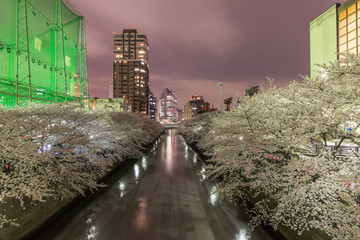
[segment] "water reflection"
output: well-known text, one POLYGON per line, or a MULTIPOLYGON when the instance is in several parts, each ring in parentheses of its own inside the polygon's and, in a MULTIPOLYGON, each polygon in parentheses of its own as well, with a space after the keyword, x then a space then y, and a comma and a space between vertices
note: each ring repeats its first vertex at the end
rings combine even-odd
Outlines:
POLYGON ((120 182, 119 186, 120 194, 120 198, 122 198, 125 194, 125 184, 121 182, 120 182))
POLYGON ((170 130, 168 136, 167 134, 166 144, 165 148, 166 148, 165 162, 166 172, 169 174, 173 173, 172 172, 173 162, 173 153, 176 152, 176 148, 173 148, 173 141, 175 141, 177 140, 173 138, 174 134, 173 130, 170 130))
POLYGON ((185 155, 184 156, 187 163, 188 160, 188 147, 189 146, 185 145, 185 155))
POLYGON ((197 162, 197 154, 194 154, 193 161, 194 164, 198 163, 197 162))
POLYGON ((205 167, 202 167, 201 172, 200 170, 201 176, 200 182, 201 180, 201 182, 205 180, 206 179, 205 170, 206 172, 205 167))
POLYGON ((217 202, 218 196, 217 192, 216 194, 216 188, 217 190, 216 186, 213 186, 213 187, 210 192, 210 198, 209 200, 212 205, 215 206, 217 202))
POLYGON ((96 228, 95 226, 91 226, 89 230, 87 232, 87 238, 88 240, 95 239, 96 239, 96 228))
POLYGON ((251 238, 246 229, 240 229, 239 233, 235 236, 235 240, 250 240, 251 238))
POLYGON ((147 161, 145 157, 145 155, 142 159, 142 167, 146 172, 147 168, 147 161))
POLYGON ((135 228, 141 231, 147 230, 149 224, 149 220, 147 215, 148 207, 147 199, 145 198, 140 198, 138 199, 139 203, 137 211, 135 215, 135 228))
POLYGON ((139 166, 140 165, 136 164, 134 166, 134 172, 136 183, 138 183, 139 175, 139 166))

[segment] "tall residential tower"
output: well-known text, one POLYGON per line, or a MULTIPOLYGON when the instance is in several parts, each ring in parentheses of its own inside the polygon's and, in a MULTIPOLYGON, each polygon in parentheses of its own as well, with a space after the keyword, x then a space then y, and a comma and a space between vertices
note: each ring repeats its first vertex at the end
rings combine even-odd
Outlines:
POLYGON ((113 71, 113 78, 114 98, 121 97, 127 99, 133 112, 139 112, 149 116, 149 70, 148 55, 149 47, 147 39, 144 34, 138 33, 136 29, 124 29, 122 34, 114 33, 114 48, 113 71))

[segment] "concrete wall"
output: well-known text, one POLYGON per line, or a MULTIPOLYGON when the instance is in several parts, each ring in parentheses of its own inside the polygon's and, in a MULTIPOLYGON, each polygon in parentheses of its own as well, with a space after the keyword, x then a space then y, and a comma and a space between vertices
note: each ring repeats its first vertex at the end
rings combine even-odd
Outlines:
POLYGON ((337 9, 339 5, 335 4, 325 12, 318 17, 310 23, 310 73, 311 77, 315 77, 319 75, 316 71, 322 70, 318 67, 314 64, 319 64, 328 63, 337 60, 337 47, 338 43, 337 24, 337 9))

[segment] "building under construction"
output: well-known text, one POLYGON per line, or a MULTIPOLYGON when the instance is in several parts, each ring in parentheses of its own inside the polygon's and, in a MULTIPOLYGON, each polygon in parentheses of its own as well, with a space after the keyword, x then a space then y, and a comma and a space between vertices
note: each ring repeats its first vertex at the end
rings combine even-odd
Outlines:
POLYGON ((88 101, 89 96, 87 72, 85 26, 84 18, 67 0, 2 0, 0 11, 0 106, 9 107, 26 105, 30 102, 43 103, 77 101, 81 104, 88 101))

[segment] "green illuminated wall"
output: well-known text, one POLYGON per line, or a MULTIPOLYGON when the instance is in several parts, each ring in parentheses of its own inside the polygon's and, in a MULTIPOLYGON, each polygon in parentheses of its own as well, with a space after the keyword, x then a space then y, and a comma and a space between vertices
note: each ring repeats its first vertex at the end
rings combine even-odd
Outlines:
POLYGON ((322 70, 314 64, 319 64, 328 63, 337 60, 337 43, 338 39, 337 30, 337 12, 338 4, 335 4, 325 12, 310 23, 310 73, 312 78, 319 75, 317 71, 322 70))
POLYGON ((50 102, 81 101, 88 98, 88 86, 86 60, 86 44, 84 18, 73 12, 60 0, 2 0, 0 10, 0 105, 10 107, 17 105, 25 105, 31 102, 43 103, 50 102))

